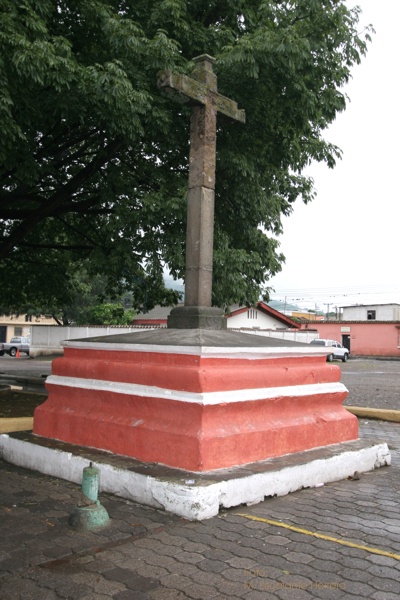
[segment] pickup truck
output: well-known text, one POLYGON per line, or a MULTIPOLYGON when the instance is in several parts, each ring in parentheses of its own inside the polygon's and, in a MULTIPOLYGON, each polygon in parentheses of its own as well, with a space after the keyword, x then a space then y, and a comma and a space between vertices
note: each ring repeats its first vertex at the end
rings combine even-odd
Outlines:
POLYGON ((327 361, 330 362, 334 359, 338 359, 344 361, 342 362, 347 362, 349 355, 349 350, 341 345, 340 343, 335 340, 316 338, 309 343, 312 345, 324 346, 330 348, 333 352, 327 355, 327 361))
POLYGON ((17 349, 22 353, 29 355, 30 347, 30 338, 28 337, 14 336, 16 337, 11 338, 10 342, 6 343, 0 343, 0 356, 2 356, 6 353, 13 357, 17 356, 17 349))

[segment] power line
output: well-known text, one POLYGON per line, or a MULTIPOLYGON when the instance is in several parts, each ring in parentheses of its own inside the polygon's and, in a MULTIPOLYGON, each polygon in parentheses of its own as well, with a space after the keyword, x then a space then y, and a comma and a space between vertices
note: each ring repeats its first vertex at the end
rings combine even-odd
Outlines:
POLYGON ((367 291, 356 288, 360 291, 354 291, 348 290, 340 292, 341 291, 335 291, 325 290, 321 289, 315 290, 310 289, 304 290, 281 290, 273 292, 271 290, 270 296, 275 298, 280 296, 288 298, 292 300, 300 301, 311 300, 317 297, 326 298, 343 298, 355 296, 359 296, 391 294, 400 294, 400 289, 396 289, 392 288, 387 290, 375 291, 367 291))

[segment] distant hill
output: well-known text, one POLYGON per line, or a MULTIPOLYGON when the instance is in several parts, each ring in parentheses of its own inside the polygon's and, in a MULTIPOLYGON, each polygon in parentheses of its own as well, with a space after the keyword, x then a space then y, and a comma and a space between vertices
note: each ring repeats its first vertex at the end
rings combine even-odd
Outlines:
POLYGON ((301 312, 302 310, 296 305, 277 300, 270 300, 267 304, 267 305, 276 310, 281 312, 288 311, 301 312))
POLYGON ((169 289, 171 289, 179 291, 183 293, 184 291, 184 285, 182 280, 174 280, 172 276, 166 273, 164 273, 164 278, 165 286, 169 289))

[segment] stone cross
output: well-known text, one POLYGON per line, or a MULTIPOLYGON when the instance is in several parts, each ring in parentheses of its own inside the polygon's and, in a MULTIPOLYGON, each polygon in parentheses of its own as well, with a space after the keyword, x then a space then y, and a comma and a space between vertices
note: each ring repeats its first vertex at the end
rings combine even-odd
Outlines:
POLYGON ((169 71, 162 71, 158 77, 158 85, 176 101, 191 104, 189 172, 186 243, 185 306, 172 309, 168 322, 168 327, 179 328, 194 328, 223 329, 226 325, 222 310, 211 308, 214 219, 214 200, 216 157, 216 120, 218 112, 236 121, 245 122, 245 112, 237 107, 237 103, 217 93, 217 78, 213 70, 215 59, 207 55, 202 55, 193 59, 195 66, 191 77, 169 71))

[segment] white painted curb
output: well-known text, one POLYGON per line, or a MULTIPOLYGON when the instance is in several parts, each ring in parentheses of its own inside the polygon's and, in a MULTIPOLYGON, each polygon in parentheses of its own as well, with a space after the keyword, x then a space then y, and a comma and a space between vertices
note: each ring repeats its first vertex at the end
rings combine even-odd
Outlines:
MULTIPOLYGON (((244 504, 255 504, 271 496, 282 496, 300 489, 345 479, 356 472, 361 473, 392 463, 387 443, 373 444, 359 440, 328 447, 326 456, 318 457, 313 450, 301 453, 301 461, 298 455, 289 455, 256 464, 264 467, 255 472, 238 467, 236 477, 232 468, 218 476, 218 471, 206 474, 187 473, 188 480, 176 477, 155 477, 116 467, 103 461, 92 462, 100 471, 100 489, 124 498, 167 511, 189 520, 202 520, 216 516, 221 506, 227 508, 244 504)), ((83 468, 88 465, 88 459, 63 451, 42 446, 5 435, 0 435, 0 457, 13 464, 76 483, 81 483, 83 468)), ((324 447, 317 450, 324 452, 324 447)))

